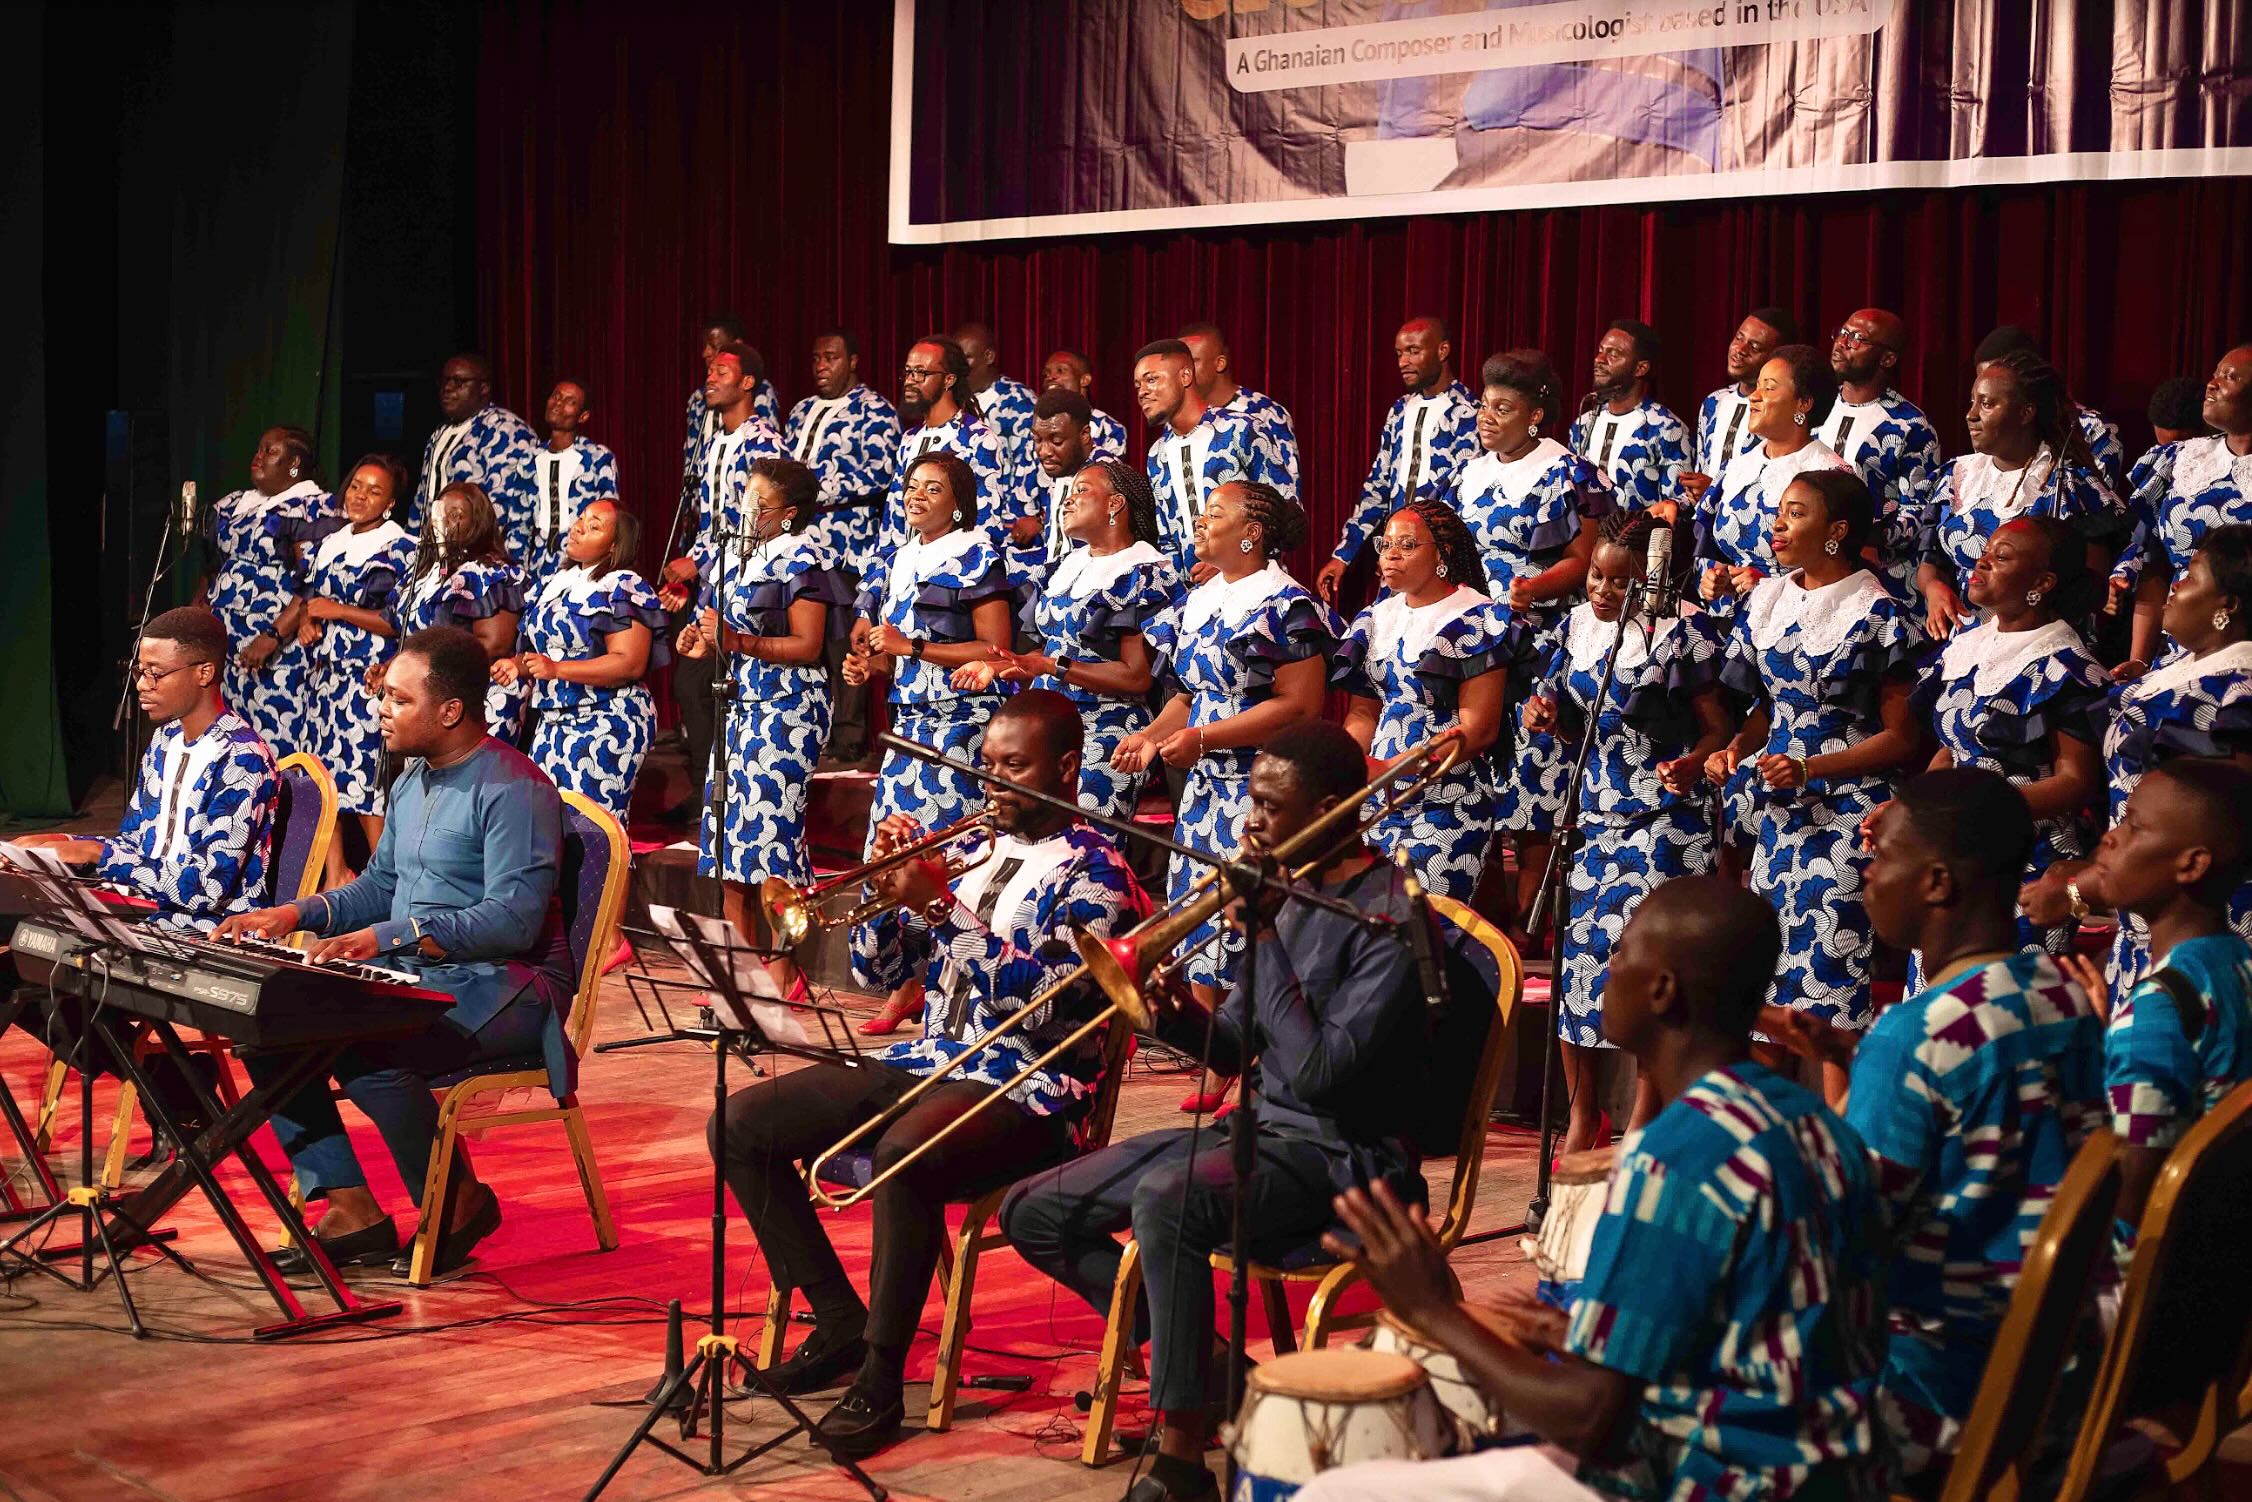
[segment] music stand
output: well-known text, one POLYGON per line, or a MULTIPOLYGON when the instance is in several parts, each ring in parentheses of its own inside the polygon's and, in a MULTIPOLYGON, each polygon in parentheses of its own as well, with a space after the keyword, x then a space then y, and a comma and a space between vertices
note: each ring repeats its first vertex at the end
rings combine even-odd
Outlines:
POLYGON ((669 1308, 666 1370, 646 1399, 647 1412, 584 1497, 590 1502, 599 1496, 639 1446, 645 1442, 708 1477, 729 1474, 802 1432, 876 1502, 884 1502, 889 1493, 851 1458, 837 1453, 794 1398, 778 1389, 766 1373, 741 1357, 738 1338, 726 1331, 726 1189, 724 1176, 728 1055, 760 1048, 813 1060, 864 1065, 847 1013, 834 1006, 787 1002, 774 985, 762 962, 788 951, 744 945, 725 921, 653 906, 650 918, 683 965, 707 986, 714 1005, 712 1101, 718 1140, 713 1150, 709 1330, 698 1339, 694 1356, 682 1364, 681 1307, 676 1299, 669 1308), (791 1420, 787 1427, 730 1460, 723 1457, 727 1366, 738 1365, 752 1388, 779 1406, 791 1420), (708 1414, 708 1451, 700 1457, 655 1435, 656 1424, 669 1413, 678 1413, 680 1439, 693 1441, 699 1422, 708 1414), (842 1042, 842 1049, 814 1042, 805 1018, 814 1018, 823 1037, 842 1042))

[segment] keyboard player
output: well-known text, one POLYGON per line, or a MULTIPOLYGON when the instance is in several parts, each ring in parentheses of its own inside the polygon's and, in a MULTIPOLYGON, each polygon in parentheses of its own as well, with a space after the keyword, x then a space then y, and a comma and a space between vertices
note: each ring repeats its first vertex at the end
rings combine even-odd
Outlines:
MULTIPOLYGON (((365 872, 341 889, 225 920, 217 932, 276 938, 302 928, 315 935, 314 958, 369 961, 419 972, 421 984, 454 995, 457 1004, 436 1026, 414 1037, 352 1045, 332 1070, 344 1093, 377 1127, 410 1194, 421 1194, 438 1130, 432 1079, 496 1059, 543 1055, 557 1096, 569 1093, 575 1066, 561 1028, 571 1000, 571 964, 556 887, 562 859, 560 798, 551 782, 527 757, 487 732, 484 715, 487 657, 475 636, 441 626, 407 637, 387 675, 378 715, 385 745, 404 765, 391 793, 391 815, 365 872)), ((325 1081, 316 1081, 274 1111, 273 1126, 308 1201, 325 1199, 325 1210, 314 1231, 331 1261, 342 1267, 399 1260, 401 1237, 370 1189, 325 1081)), ((439 1273, 455 1270, 501 1221, 498 1200, 464 1158, 455 1164, 447 1206, 418 1208, 445 1216, 435 1264, 439 1273)), ((272 1053, 246 1061, 253 1080, 271 1079, 282 1066, 272 1053)), ((276 1261, 287 1271, 304 1260, 286 1253, 276 1261)))

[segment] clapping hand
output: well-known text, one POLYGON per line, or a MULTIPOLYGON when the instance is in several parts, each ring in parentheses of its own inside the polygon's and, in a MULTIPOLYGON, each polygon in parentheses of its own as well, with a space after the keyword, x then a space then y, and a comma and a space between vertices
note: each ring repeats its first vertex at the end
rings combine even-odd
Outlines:
POLYGON ((1521 725, 1528 733, 1545 734, 1553 732, 1557 723, 1558 711, 1555 699, 1543 695, 1533 695, 1526 700, 1521 710, 1521 725))

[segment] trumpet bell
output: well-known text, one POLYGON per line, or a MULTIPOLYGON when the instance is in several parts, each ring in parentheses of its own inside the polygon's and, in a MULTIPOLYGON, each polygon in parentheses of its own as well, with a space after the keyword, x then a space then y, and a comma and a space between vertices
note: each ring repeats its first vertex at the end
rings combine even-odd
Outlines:
POLYGON ((807 939, 818 925, 818 916, 802 890, 782 878, 772 876, 762 883, 760 891, 761 907, 776 946, 795 949, 807 939))

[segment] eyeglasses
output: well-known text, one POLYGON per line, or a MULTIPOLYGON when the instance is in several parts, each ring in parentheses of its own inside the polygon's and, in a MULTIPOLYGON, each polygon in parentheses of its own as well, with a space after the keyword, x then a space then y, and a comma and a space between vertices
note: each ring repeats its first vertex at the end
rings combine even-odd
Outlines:
POLYGON ((1374 545, 1378 556, 1409 556, 1428 545, 1421 539, 1408 538, 1379 538, 1374 545))
POLYGON ((1836 330, 1833 336, 1833 340, 1845 340, 1858 347, 1875 347, 1892 348, 1876 337, 1847 325, 1836 330))
POLYGON ((920 369, 913 367, 906 367, 903 372, 904 379, 911 382, 919 382, 943 376, 945 372, 940 369, 920 369))
POLYGON ((204 664, 197 662, 191 662, 160 671, 137 665, 132 672, 132 678, 135 683, 159 684, 176 673, 204 664))

